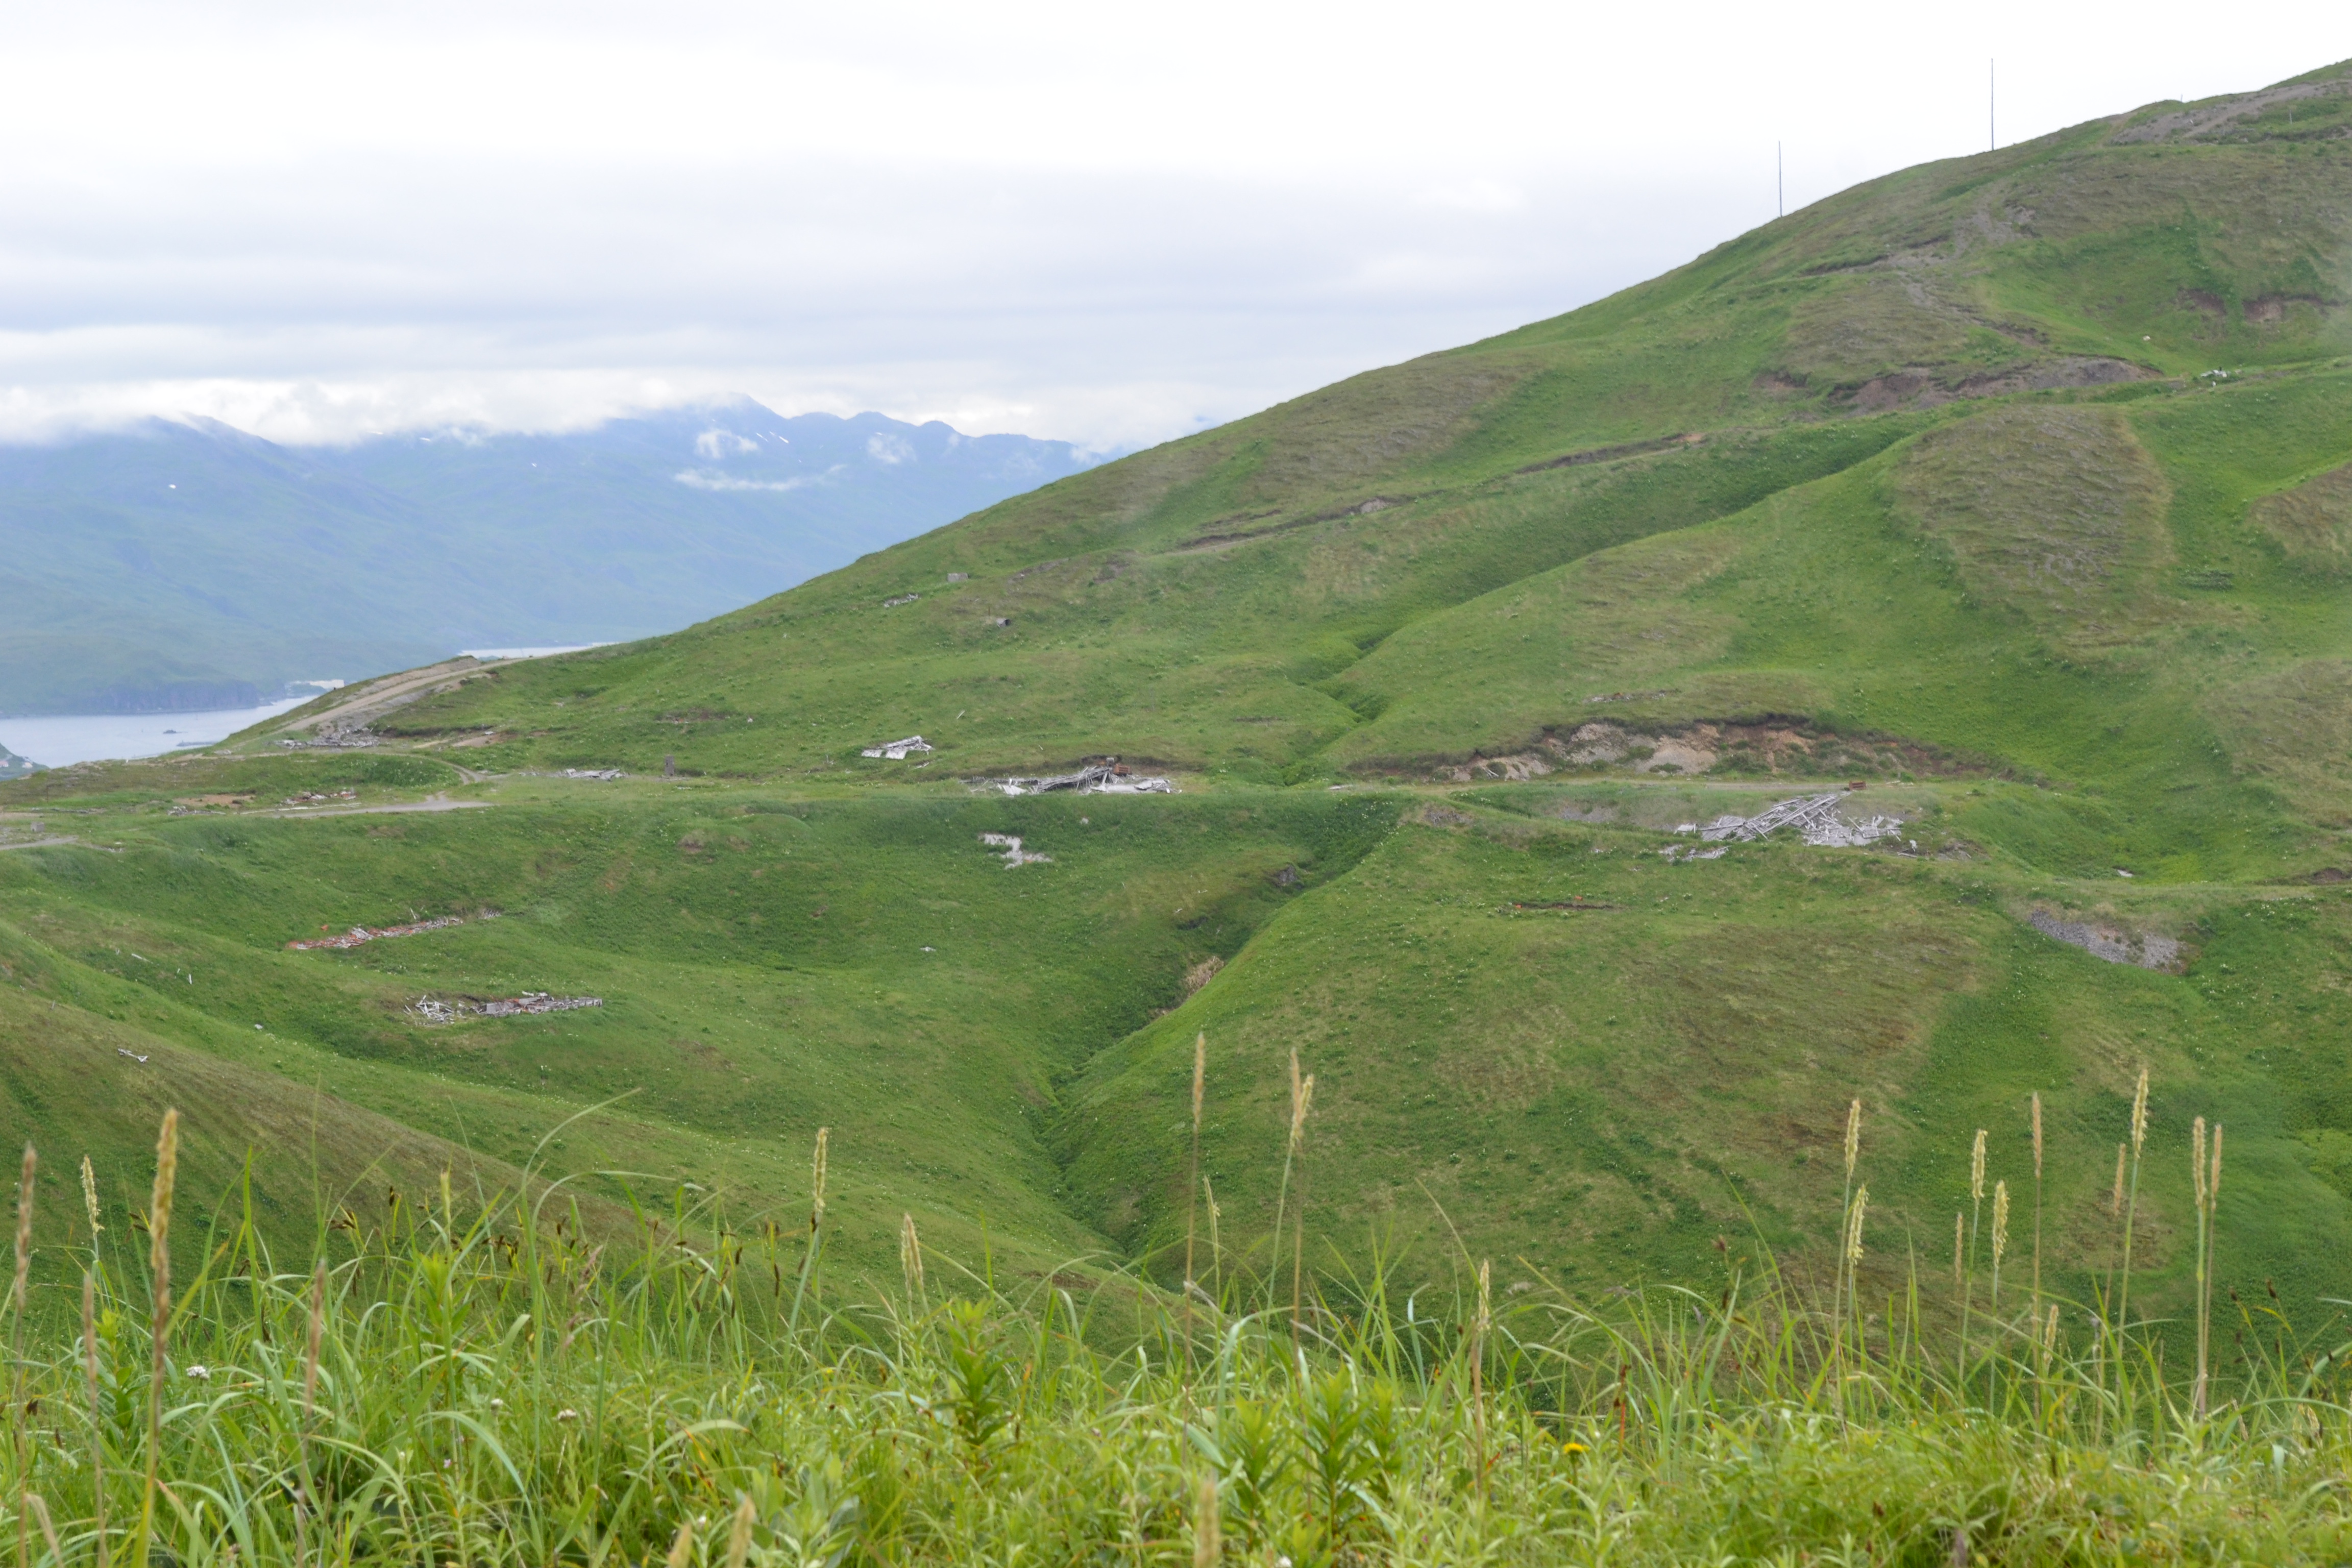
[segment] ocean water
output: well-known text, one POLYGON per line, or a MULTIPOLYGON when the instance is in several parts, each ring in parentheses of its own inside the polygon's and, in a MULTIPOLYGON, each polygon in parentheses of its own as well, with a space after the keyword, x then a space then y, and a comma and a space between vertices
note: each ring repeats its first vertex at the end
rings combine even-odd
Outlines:
POLYGON ((169 714, 69 716, 0 719, 0 747, 47 767, 61 767, 82 762, 142 758, 210 744, 312 700, 307 696, 249 709, 169 714))
POLYGON ((583 651, 613 645, 605 641, 589 644, 544 647, 527 647, 472 649, 463 650, 463 656, 484 661, 538 658, 583 651))

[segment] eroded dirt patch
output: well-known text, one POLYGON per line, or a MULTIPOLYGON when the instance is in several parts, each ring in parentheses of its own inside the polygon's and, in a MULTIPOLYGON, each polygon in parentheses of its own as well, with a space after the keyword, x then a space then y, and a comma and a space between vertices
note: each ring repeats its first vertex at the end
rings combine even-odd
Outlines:
POLYGON ((1799 721, 1773 722, 1703 721, 1667 729, 1645 729, 1596 719, 1567 730, 1548 731, 1527 751, 1444 766, 1433 774, 1439 783, 1517 782, 1563 772, 1612 772, 1654 776, 1692 776, 1706 773, 1802 778, 1853 777, 1982 777, 2000 771, 1982 759, 1969 759, 1906 738, 1831 732, 1799 721))
POLYGON ((2175 973, 2185 967, 2183 944, 2176 939, 2157 932, 2134 930, 2110 921, 2071 921, 2052 910, 2035 908, 2027 917, 2028 922, 2046 936, 2082 949, 2105 961, 2175 973))

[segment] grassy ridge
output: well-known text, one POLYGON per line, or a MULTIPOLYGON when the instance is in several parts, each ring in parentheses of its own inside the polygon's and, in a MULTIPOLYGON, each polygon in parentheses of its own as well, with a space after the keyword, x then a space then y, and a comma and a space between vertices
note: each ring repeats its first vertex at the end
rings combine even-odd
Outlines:
MULTIPOLYGON (((836 769, 862 744, 919 727, 961 767, 1006 767, 1108 751, 1266 779, 1344 764, 1362 752, 1360 702, 1332 702, 1323 685, 1390 635, 1454 606, 1633 539, 1702 525, 1859 462, 1924 425, 2001 413, 2010 398, 2122 404, 2131 426, 2078 418, 2055 446, 2077 456, 2106 438, 2173 441, 2159 458, 2175 500, 2226 497, 2248 457, 2313 473, 2347 457, 2336 378, 2305 379, 2352 347, 2341 310, 2352 156, 2339 134, 2344 69, 2334 67, 2289 127, 2263 106, 2217 129, 2173 125, 2157 110, 1872 182, 1763 227, 1664 278, 1550 322, 1360 377, 1244 420, 1045 488, 747 611, 635 649, 519 669, 413 709, 396 722, 415 736, 493 727, 495 757, 646 768, 667 754, 706 772, 836 769), (2215 366, 2276 374, 2213 400, 2237 411, 2191 412, 2180 394, 2215 366), (2247 453, 2231 427, 2273 424, 2247 453)), ((2180 518, 2155 593, 2212 581, 2211 525, 2180 518)), ((2015 435, 1960 436, 1959 468, 1998 472, 2015 435)), ((1949 494, 1932 476, 1906 509, 1933 534, 1949 494)), ((2053 626, 1997 627, 2012 652, 2040 652, 2053 626)), ((2225 598, 2187 619, 2231 626, 2243 611, 2225 598)), ((2263 548, 2242 532, 2227 545, 2252 573, 2263 548)), ((1418 742, 1456 755, 1478 731, 1472 730, 1418 742)), ((2132 623, 2133 639, 2162 639, 2164 625, 2132 623)))

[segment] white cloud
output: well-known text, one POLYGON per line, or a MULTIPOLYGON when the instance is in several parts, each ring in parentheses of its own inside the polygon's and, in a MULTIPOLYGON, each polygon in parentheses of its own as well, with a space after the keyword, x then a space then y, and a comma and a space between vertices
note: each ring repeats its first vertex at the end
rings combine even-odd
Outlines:
POLYGON ((698 489, 717 492, 766 491, 787 492, 813 485, 840 471, 840 464, 817 476, 794 476, 781 480, 766 481, 747 479, 722 474, 714 474, 695 470, 682 471, 673 476, 675 481, 698 489))
POLYGON ((761 444, 757 437, 746 437, 722 429, 712 429, 701 433, 696 438, 694 447, 698 455, 713 461, 724 460, 728 456, 747 454, 758 451, 761 444))
POLYGON ((866 449, 869 458, 886 465, 895 466, 914 460, 916 455, 912 447, 904 437, 885 432, 876 432, 868 437, 866 449))
MULTIPOLYGON (((0 435, 18 438, 150 414, 199 413, 286 440, 339 441, 373 428, 573 428, 623 410, 745 393, 783 411, 879 412, 1118 447, 1185 432, 1349 374, 1550 315, 1653 274, 1772 216, 1775 143, 1784 143, 1792 207, 1874 174, 1983 144, 1986 62, 1949 46, 1947 16, 1833 0, 1801 16, 1698 0, 1663 35, 1652 12, 1472 0, 1450 8, 1191 0, 1185 5, 787 8, 712 0, 691 33, 622 0, 425 0, 384 9, 228 0, 203 7, 97 1, 0 11, 0 435)), ((2158 99, 2250 87, 2312 68, 2343 48, 2337 6, 2284 0, 2259 28, 2217 29, 2184 0, 2146 0, 2120 29, 2108 5, 1986 0, 1970 25, 2002 65, 2004 141, 2158 99)))

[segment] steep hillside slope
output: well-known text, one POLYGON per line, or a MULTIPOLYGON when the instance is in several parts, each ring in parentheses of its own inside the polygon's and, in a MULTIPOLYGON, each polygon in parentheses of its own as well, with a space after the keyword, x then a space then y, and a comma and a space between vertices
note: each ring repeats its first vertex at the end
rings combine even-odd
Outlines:
MULTIPOLYGON (((533 669, 413 714, 407 723, 509 727, 515 758, 641 765, 675 752, 683 766, 734 772, 825 765, 868 741, 919 728, 959 767, 1038 763, 1108 752, 1263 777, 1381 762, 1461 761, 1478 749, 1517 749, 1578 712, 1589 689, 1511 720, 1465 710, 1459 731, 1364 735, 1372 678, 1334 680, 1389 637, 1434 614, 1631 540, 1708 523, 1853 466, 1910 438, 2019 402, 2142 410, 2171 426, 2225 420, 2158 408, 2223 384, 2222 401, 2278 396, 2276 379, 2352 350, 2352 161, 2342 68, 2193 113, 2162 106, 1996 153, 1890 175, 1765 226, 1658 280, 1555 321, 1347 382, 1246 420, 1062 481, 732 616, 623 653, 533 669)), ((2200 610, 2133 619, 2098 635, 2116 647, 2233 620, 2255 567, 2284 550, 2235 516, 2134 565, 2153 593, 2197 581, 2200 610)), ((2112 416, 2068 416, 2037 434, 2053 471, 2139 439, 2112 416)), ((2178 470, 2220 454, 2179 446, 2133 470, 2185 506, 2243 505, 2244 490, 2209 495, 2178 470)), ((2009 425, 1939 440, 1955 472, 2024 437, 2009 425)), ((2273 460, 2321 469, 2344 456, 2317 430, 2273 460)), ((1935 463, 1916 461, 1906 516, 1941 506, 1935 463)), ((1733 716, 1686 702, 1671 716, 1693 721, 1733 716)), ((1983 524, 1934 547, 1968 549, 1983 524)))
POLYGON ((2339 67, 2255 95, 2147 110, 1849 191, 1587 310, 1378 374, 1045 488, 720 620, 625 648, 346 691, 210 756, 11 784, 0 804, 74 843, 0 854, 0 920, 95 974, 131 975, 112 931, 205 952, 226 990, 178 1003, 219 1022, 282 997, 329 1088, 363 1109, 443 1131, 461 1104, 486 1155, 511 1161, 573 1107, 634 1087, 632 1100, 564 1135, 582 1165, 711 1180, 789 1215, 812 1128, 831 1125, 866 1258, 887 1268, 896 1211, 1017 1249, 1024 1268, 1094 1247, 1172 1278, 1192 1218, 1213 1268, 1270 1271, 1277 1243, 1337 1279, 1384 1247, 1425 1278, 1465 1256, 1593 1283, 1706 1275, 1719 1239, 1757 1232, 1800 1270, 1822 1264, 1839 1217, 1846 1106, 1863 1101, 1871 1288, 1902 1289, 1969 1208, 1969 1146, 2042 1218, 2051 1278, 2080 1298, 2118 1260, 2109 1185, 2141 1068, 2153 1079, 2132 1300, 2161 1313, 2184 1299, 2189 1119, 2227 1122, 2226 1269, 2304 1312, 2352 1289, 2352 1044, 2338 1003, 2352 981, 2352 74, 2339 67), (1177 795, 1007 797, 979 780, 1111 752, 1172 770, 1177 795), (598 1010, 425 1026, 402 1008, 532 990, 598 994, 598 1010), (331 954, 278 951, 316 926, 450 915, 469 923, 331 954), (1208 1037, 1200 1189, 1192 1189, 1192 1052, 1208 1037), (1811 829, 1748 839, 1742 821, 1805 799, 1811 829), (1301 1145, 1288 1142, 1292 1052, 1317 1081, 1301 1145), (891 762, 861 750, 919 731, 940 749, 891 762), (2026 1133, 2033 1094, 2047 1112, 2041 1174, 2026 1133))

